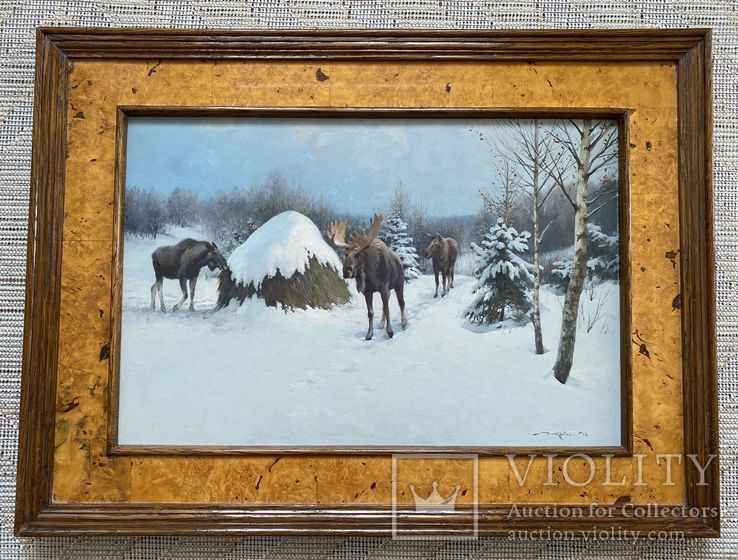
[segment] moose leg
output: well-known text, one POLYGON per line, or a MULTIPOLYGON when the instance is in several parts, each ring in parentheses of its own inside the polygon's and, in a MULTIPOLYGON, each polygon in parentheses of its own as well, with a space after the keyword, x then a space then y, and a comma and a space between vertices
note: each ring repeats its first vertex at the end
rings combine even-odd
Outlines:
POLYGON ((151 287, 151 303, 150 307, 153 312, 155 309, 155 302, 157 291, 158 291, 159 283, 158 278, 151 287))
MULTIPOLYGON (((157 291, 161 291, 163 282, 163 278, 160 271, 158 260, 154 254, 152 254, 152 265, 154 270, 155 276, 155 281, 151 288, 151 310, 154 311, 155 309, 155 300, 157 291)), ((163 295, 162 298, 162 311, 165 311, 163 304, 163 295)))
POLYGON ((453 285, 455 274, 455 270, 453 267, 450 271, 450 288, 451 290, 454 286, 453 285))
POLYGON ((386 320, 386 332, 389 337, 392 338, 394 333, 391 324, 389 314, 389 287, 385 285, 381 290, 380 294, 381 296, 383 308, 383 315, 386 320))
POLYGON ((444 271, 446 270, 442 271, 442 297, 446 295, 447 293, 448 277, 446 271, 444 271))
POLYGON ((434 270, 435 280, 435 291, 434 298, 438 298, 439 275, 439 270, 434 270))
POLYGON ((166 310, 164 302, 163 289, 163 278, 159 278, 157 284, 158 282, 158 288, 160 303, 161 311, 166 314, 166 310))
POLYGON ((385 313, 385 308, 383 304, 381 322, 380 320, 379 328, 380 330, 385 328, 386 324, 387 323, 389 319, 387 315, 385 313))
POLYGON ((179 280, 180 286, 182 293, 182 297, 178 303, 173 306, 173 311, 177 311, 186 300, 188 296, 187 291, 187 281, 184 277, 180 277, 179 280))
POLYGON ((166 310, 164 302, 163 289, 163 276, 157 275, 155 284, 151 287, 152 301, 152 310, 155 310, 155 303, 154 305, 156 291, 159 294, 160 306, 162 312, 166 314, 166 310))
POLYGON ((369 327, 365 339, 367 340, 371 340, 373 335, 373 293, 366 290, 365 295, 366 304, 367 308, 368 320, 369 327))
POLYGON ((404 288, 404 282, 394 289, 395 291, 401 313, 401 321, 402 329, 405 330, 408 324, 406 317, 405 311, 404 288))
POLYGON ((194 277, 189 280, 190 296, 190 300, 189 307, 190 311, 194 311, 194 303, 196 283, 197 283, 198 277, 194 277))

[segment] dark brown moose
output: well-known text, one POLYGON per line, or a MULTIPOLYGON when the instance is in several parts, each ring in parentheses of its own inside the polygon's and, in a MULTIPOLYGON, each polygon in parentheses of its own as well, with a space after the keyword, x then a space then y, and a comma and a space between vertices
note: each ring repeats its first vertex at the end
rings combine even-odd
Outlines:
POLYGON ((174 245, 158 247, 152 254, 152 263, 156 279, 151 288, 151 309, 155 311, 155 296, 158 291, 161 311, 166 312, 163 293, 163 279, 178 279, 182 293, 182 299, 172 307, 173 311, 177 311, 188 298, 187 281, 189 281, 190 300, 189 309, 194 312, 194 305, 195 289, 199 273, 202 267, 207 266, 212 271, 216 269, 223 270, 227 268, 227 262, 214 243, 187 238, 174 245))
POLYGON ((349 243, 345 240, 347 220, 330 223, 326 236, 334 247, 345 249, 348 251, 343 268, 343 278, 355 278, 357 290, 365 296, 369 325, 365 340, 370 340, 373 335, 373 293, 380 292, 383 309, 382 318, 379 328, 385 328, 388 336, 393 337, 394 332, 391 325, 389 313, 389 303, 390 291, 394 290, 400 307, 402 329, 407 328, 407 320, 405 315, 404 286, 404 272, 400 257, 377 238, 383 221, 383 215, 375 214, 368 233, 354 235, 349 243))
POLYGON ((432 260, 436 288, 434 298, 438 297, 439 275, 440 271, 443 281, 442 296, 445 296, 453 286, 455 264, 458 253, 458 244, 455 239, 442 237, 440 233, 436 233, 426 250, 426 258, 431 258, 432 260))

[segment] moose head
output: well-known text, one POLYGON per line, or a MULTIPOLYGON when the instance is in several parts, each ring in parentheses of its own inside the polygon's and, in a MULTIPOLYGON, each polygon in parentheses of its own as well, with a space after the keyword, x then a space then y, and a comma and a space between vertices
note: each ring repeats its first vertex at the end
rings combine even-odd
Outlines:
POLYGON ((436 233, 432 238, 431 242, 426 249, 426 258, 431 258, 435 255, 443 251, 444 247, 443 238, 440 233, 436 233))
POLYGON ((331 223, 328 229, 327 234, 330 243, 335 247, 347 250, 347 254, 343 268, 343 277, 347 279, 350 278, 356 278, 358 270, 362 267, 364 250, 373 244, 379 233, 383 220, 383 214, 375 214, 370 223, 370 228, 368 233, 364 232, 353 235, 350 242, 346 242, 346 234, 347 220, 343 219, 336 222, 331 223))
POLYGON ((205 256, 204 263, 209 269, 211 272, 217 269, 224 270, 227 268, 227 262, 214 242, 204 242, 208 251, 205 256))

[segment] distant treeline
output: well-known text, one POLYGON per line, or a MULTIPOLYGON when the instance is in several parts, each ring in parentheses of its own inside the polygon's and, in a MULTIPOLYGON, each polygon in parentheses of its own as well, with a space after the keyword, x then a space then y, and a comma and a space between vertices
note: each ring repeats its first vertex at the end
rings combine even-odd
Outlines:
MULTIPOLYGON (((190 227, 198 226, 209 239, 215 241, 226 255, 243 242, 260 226, 274 216, 286 210, 295 210, 309 217, 321 231, 325 232, 330 222, 342 218, 349 219, 349 233, 368 226, 370 214, 358 214, 350 215, 337 211, 323 199, 315 199, 298 186, 291 183, 281 176, 274 175, 249 189, 236 188, 202 199, 186 188, 177 188, 165 197, 148 189, 129 187, 126 194, 125 230, 127 234, 154 238, 172 226, 190 227)), ((408 226, 408 231, 419 254, 423 254, 433 234, 437 232, 457 240, 463 253, 468 250, 472 242, 479 242, 498 218, 494 206, 486 203, 481 195, 478 215, 442 217, 430 216, 423 206, 423 200, 413 200, 400 184, 389 202, 378 201, 378 211, 401 216, 408 226)), ((542 252, 549 252, 573 246, 573 211, 561 203, 564 195, 552 195, 541 212, 552 219, 542 243, 542 252)), ((505 212, 508 223, 521 231, 532 230, 531 212, 522 198, 511 202, 505 212)), ((594 215, 591 220, 606 233, 616 233, 618 224, 617 201, 613 201, 594 215)))
POLYGON ((200 226, 211 239, 231 250, 246 239, 257 228, 275 215, 287 210, 294 210, 309 216, 321 230, 325 230, 332 219, 336 219, 337 214, 323 201, 310 198, 302 189, 290 184, 279 176, 272 176, 263 183, 249 189, 237 188, 217 193, 205 199, 200 198, 190 190, 178 187, 165 197, 151 190, 134 187, 127 189, 126 196, 125 230, 128 234, 154 238, 172 226, 200 226))
MULTIPOLYGON (((248 189, 235 188, 217 193, 205 199, 200 198, 189 189, 177 188, 166 197, 148 189, 129 187, 126 194, 125 232, 131 235, 154 238, 172 226, 197 226, 227 254, 243 242, 260 226, 274 216, 286 210, 297 211, 309 217, 321 231, 325 232, 332 221, 343 218, 349 219, 349 234, 368 226, 370 214, 338 212, 324 200, 313 198, 302 189, 278 175, 273 175, 263 182, 248 189)), ((408 231, 419 253, 424 250, 435 232, 454 237, 467 247, 474 239, 480 224, 478 216, 430 217, 420 205, 411 202, 402 188, 398 186, 393 200, 378 205, 378 210, 387 213, 397 212, 408 223, 408 231)))

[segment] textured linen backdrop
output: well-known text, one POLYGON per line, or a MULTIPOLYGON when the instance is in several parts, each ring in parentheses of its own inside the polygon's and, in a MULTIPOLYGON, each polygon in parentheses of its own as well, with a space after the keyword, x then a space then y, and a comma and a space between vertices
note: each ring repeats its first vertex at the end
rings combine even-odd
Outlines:
POLYGON ((372 1, 264 0, 244 1, 172 0, 46 1, 0 0, 0 295, 0 558, 114 558, 137 560, 167 558, 339 558, 350 560, 369 558, 561 558, 738 559, 738 269, 738 0, 590 0, 380 0, 372 1), (12 536, 20 380, 33 94, 35 26, 62 26, 232 28, 298 27, 405 28, 565 28, 706 27, 714 29, 714 106, 715 222, 717 265, 719 398, 722 487, 722 539, 679 542, 623 541, 513 542, 503 539, 481 539, 476 542, 442 541, 412 542, 378 538, 238 538, 91 538, 17 539, 12 536))

